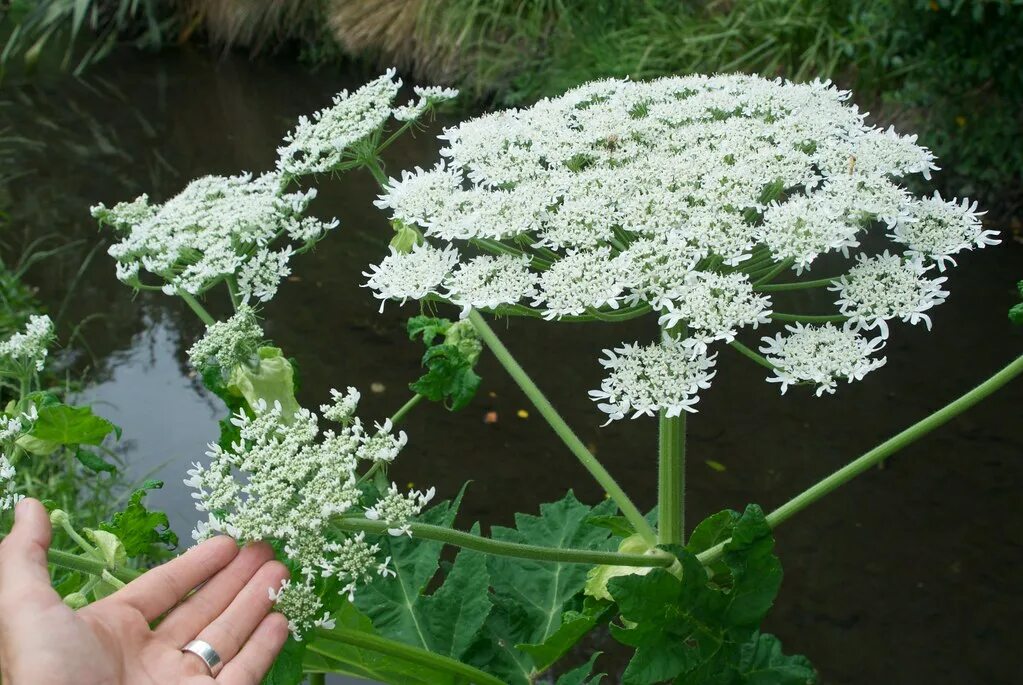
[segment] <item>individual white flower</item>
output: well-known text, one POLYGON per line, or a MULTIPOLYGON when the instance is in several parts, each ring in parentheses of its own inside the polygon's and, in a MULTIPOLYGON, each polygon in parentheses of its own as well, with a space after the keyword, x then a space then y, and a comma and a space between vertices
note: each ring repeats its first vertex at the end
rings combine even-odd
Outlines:
POLYGON ((524 298, 532 298, 537 295, 536 276, 529 268, 531 260, 530 256, 501 255, 497 256, 481 255, 461 264, 453 271, 444 284, 447 289, 446 297, 463 308, 463 318, 472 308, 482 308, 493 309, 505 304, 515 304, 524 298))
POLYGON ((365 517, 371 520, 380 520, 389 525, 388 533, 393 536, 407 535, 411 537, 412 533, 409 524, 412 518, 420 514, 435 495, 435 489, 431 488, 424 492, 416 490, 411 490, 407 493, 400 493, 397 486, 393 481, 387 492, 371 507, 366 510, 365 517))
MULTIPOLYGON (((379 545, 367 543, 363 534, 347 536, 330 525, 335 516, 365 509, 367 517, 380 510, 380 501, 366 509, 356 473, 360 458, 393 460, 407 440, 403 433, 394 438, 389 421, 368 436, 355 413, 359 392, 350 388, 347 394, 333 393, 334 403, 324 411, 342 424, 339 430, 319 431, 317 414, 299 409, 286 424, 279 401, 270 406, 263 400, 250 412, 240 411, 230 419, 239 436, 228 448, 211 444, 207 464, 193 464, 184 483, 192 490, 198 511, 209 512, 205 521, 199 521, 192 536, 198 541, 216 532, 226 532, 240 541, 267 540, 278 542, 302 579, 272 594, 292 623, 296 636, 325 621, 319 596, 325 578, 337 579, 343 595, 351 596, 357 588, 379 574, 379 545)), ((395 522, 403 531, 414 512, 395 522)), ((419 497, 414 500, 424 506, 429 498, 419 497)))
POLYGON ((693 272, 684 284, 677 289, 672 300, 663 301, 663 312, 657 321, 662 328, 671 329, 681 324, 688 326, 695 341, 702 345, 718 340, 730 342, 734 339, 739 328, 750 326, 754 328, 770 321, 771 297, 754 292, 747 276, 741 273, 721 274, 710 272, 693 272))
POLYGON ((869 372, 886 364, 886 357, 872 358, 873 354, 884 347, 885 342, 882 336, 868 338, 849 328, 839 328, 830 323, 819 326, 795 324, 786 326, 789 335, 777 334, 773 337, 763 337, 760 350, 774 367, 774 375, 766 379, 770 382, 779 382, 782 395, 792 384, 815 383, 818 398, 826 392, 833 394, 840 378, 851 382, 861 380, 869 372))
POLYGON ((456 89, 434 86, 426 87, 414 86, 413 91, 418 97, 418 101, 411 101, 405 105, 394 108, 393 113, 394 118, 399 121, 412 121, 421 117, 428 109, 446 101, 456 98, 460 92, 456 89))
POLYGON ((599 361, 610 372, 602 383, 600 390, 589 391, 590 398, 598 402, 598 408, 609 415, 608 423, 623 418, 632 412, 632 419, 643 415, 652 416, 662 410, 670 417, 679 416, 682 411, 695 412, 699 391, 710 387, 716 355, 707 355, 694 341, 669 338, 663 342, 642 346, 638 344, 625 344, 613 350, 603 350, 608 357, 599 361))
POLYGON ((331 389, 332 404, 324 404, 319 407, 323 417, 329 420, 346 426, 352 423, 356 418, 356 412, 361 395, 356 388, 349 386, 345 394, 335 389, 331 389))
POLYGON ((192 181, 183 191, 163 204, 150 205, 146 196, 108 208, 101 204, 92 208, 93 217, 120 233, 120 239, 107 250, 117 261, 117 277, 130 285, 137 285, 142 270, 162 279, 164 292, 174 295, 180 290, 196 296, 224 277, 237 276, 244 295, 266 301, 275 293, 280 280, 289 273, 287 263, 293 251, 292 244, 278 245, 283 238, 303 245, 318 239, 337 226, 336 220, 326 222, 302 215, 315 194, 315 190, 287 193, 281 175, 272 173, 254 177, 250 174, 229 177, 207 176, 192 181))
POLYGON ((616 262, 610 259, 610 248, 604 247, 591 251, 570 253, 539 275, 539 291, 531 305, 544 305, 544 318, 549 320, 568 315, 580 315, 590 308, 600 308, 606 306, 617 309, 625 287, 616 262))
POLYGON ((931 266, 923 266, 918 260, 905 260, 897 255, 891 255, 886 251, 881 255, 870 257, 860 254, 857 258, 858 263, 846 274, 840 277, 829 289, 839 294, 838 304, 842 314, 849 317, 850 322, 855 328, 868 330, 878 327, 883 338, 890 336, 886 320, 898 317, 905 322, 915 324, 922 322, 930 329, 931 321, 926 312, 934 306, 944 302, 949 293, 941 288, 947 277, 931 279, 925 275, 931 266))
POLYGON ((48 349, 55 339, 53 322, 47 315, 31 315, 23 330, 16 332, 6 339, 0 342, 0 366, 7 364, 15 368, 19 374, 29 371, 42 371, 48 354, 48 349))
POLYGON ((264 338, 263 331, 256 318, 255 311, 246 304, 241 304, 235 314, 225 321, 219 321, 207 326, 205 335, 193 344, 187 352, 190 364, 197 370, 214 363, 223 369, 228 370, 251 360, 264 338))
POLYGON ((5 455, 0 454, 0 512, 13 509, 25 496, 17 492, 16 475, 16 471, 5 455))
POLYGON ((933 196, 915 201, 909 205, 909 214, 896 223, 889 237, 907 247, 905 254, 910 257, 934 261, 940 271, 944 271, 946 263, 957 265, 952 256, 962 251, 999 244, 998 231, 984 229, 980 217, 986 212, 977 212, 977 202, 970 203, 968 199, 944 201, 936 190, 933 196))
POLYGON ((332 106, 315 112, 311 117, 300 117, 297 126, 284 139, 284 144, 278 148, 277 171, 292 176, 331 172, 343 162, 348 148, 377 130, 391 117, 393 100, 401 86, 401 81, 395 77, 395 69, 389 69, 386 73, 350 94, 346 89, 334 96, 332 106))
POLYGON ((435 248, 425 243, 419 243, 408 253, 398 252, 392 245, 389 255, 378 265, 369 265, 370 272, 362 272, 369 280, 363 285, 374 291, 374 296, 381 300, 380 312, 382 312, 387 299, 401 300, 402 305, 408 298, 421 299, 431 294, 439 294, 439 288, 458 261, 459 257, 457 250, 451 245, 441 249, 435 248))

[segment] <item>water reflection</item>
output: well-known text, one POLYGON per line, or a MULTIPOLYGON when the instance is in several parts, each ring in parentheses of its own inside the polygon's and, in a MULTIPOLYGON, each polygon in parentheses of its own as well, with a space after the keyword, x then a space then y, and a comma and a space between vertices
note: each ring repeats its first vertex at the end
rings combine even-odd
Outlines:
MULTIPOLYGON (((1016 668, 1000 656, 1016 629, 1015 609, 1023 599, 1015 575, 1023 547, 1017 496, 1023 482, 1023 439, 1018 429, 1023 390, 1017 382, 988 402, 795 519, 780 530, 779 551, 788 574, 768 629, 820 665, 827 683, 1009 681, 1016 668)), ((8 203, 17 237, 51 232, 97 240, 87 207, 149 193, 156 201, 169 197, 196 175, 271 168, 275 143, 297 115, 322 106, 337 89, 359 84, 371 73, 309 73, 296 66, 182 56, 153 59, 133 55, 105 64, 96 82, 44 84, 6 93, 5 124, 34 143, 20 149, 20 163, 34 172, 11 184, 8 203)), ((1009 244, 964 257, 963 266, 950 274, 951 299, 934 313, 935 332, 895 325, 886 368, 821 400, 797 388, 782 398, 761 372, 727 349, 721 352, 718 377, 690 423, 689 520, 755 500, 768 509, 964 391, 1019 353, 1023 337, 1005 321, 1023 265, 1020 245, 1009 244)), ((184 537, 191 526, 191 505, 179 480, 213 434, 219 406, 189 379, 182 352, 201 331, 194 317, 169 297, 133 295, 113 279, 113 264, 102 254, 82 269, 83 249, 30 275, 45 301, 57 303, 81 270, 63 329, 100 310, 81 330, 90 351, 77 364, 93 382, 84 393, 124 428, 134 475, 162 465, 168 488, 157 496, 184 537)), ((388 227, 370 203, 376 189, 367 175, 324 182, 312 211, 342 219, 340 232, 294 263, 297 276, 266 310, 268 336, 299 358, 303 404, 316 406, 333 386, 383 387, 380 393, 363 392, 366 418, 384 418, 407 398, 406 383, 418 373, 419 350, 401 332, 412 309, 389 305, 381 317, 359 273, 383 252, 388 227)), ((484 388, 469 408, 455 416, 434 405, 412 414, 405 426, 411 441, 394 477, 452 495, 465 480, 472 480, 460 523, 509 524, 516 510, 532 511, 573 484, 579 497, 592 502, 603 496, 535 415, 518 418, 527 401, 489 356, 480 363, 484 388), (482 421, 489 411, 497 412, 497 424, 482 421)), ((643 507, 655 501, 655 445, 652 421, 623 422, 607 428, 584 392, 600 384, 600 348, 653 337, 652 321, 598 327, 518 321, 496 328, 570 423, 643 507)), ((390 149, 389 170, 432 162, 436 147, 430 131, 390 149)), ((789 294, 790 301, 808 309, 828 304, 825 292, 789 294)), ((213 301, 209 307, 223 314, 227 303, 213 301)))

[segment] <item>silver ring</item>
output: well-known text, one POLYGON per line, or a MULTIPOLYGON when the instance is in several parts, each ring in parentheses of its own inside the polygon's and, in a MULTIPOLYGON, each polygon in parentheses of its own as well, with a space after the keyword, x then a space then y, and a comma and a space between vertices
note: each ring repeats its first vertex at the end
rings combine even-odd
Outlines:
POLYGON ((200 640, 193 640, 183 647, 180 651, 194 654, 203 660, 212 675, 214 667, 220 663, 221 659, 219 655, 213 647, 207 642, 200 640))

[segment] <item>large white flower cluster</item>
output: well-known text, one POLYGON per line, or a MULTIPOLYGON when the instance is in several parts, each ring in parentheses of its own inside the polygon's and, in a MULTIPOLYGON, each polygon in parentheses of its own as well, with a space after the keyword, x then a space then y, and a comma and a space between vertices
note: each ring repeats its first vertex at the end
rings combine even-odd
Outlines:
MULTIPOLYGON (((691 76, 644 81, 597 80, 530 107, 486 114, 444 131, 440 163, 393 178, 377 202, 396 222, 417 226, 429 242, 406 254, 394 252, 371 269, 368 285, 381 300, 444 298, 462 306, 515 314, 530 306, 543 318, 622 318, 621 309, 657 312, 663 327, 689 331, 695 344, 685 347, 697 360, 714 341, 731 342, 742 329, 768 324, 775 306, 757 281, 810 271, 829 253, 849 258, 871 226, 885 227, 897 250, 872 259, 861 255, 840 286, 840 313, 852 320, 848 334, 877 327, 886 335, 889 318, 928 323, 926 311, 947 295, 926 273, 953 263, 952 254, 997 243, 970 201, 914 197, 901 182, 905 176, 935 171, 935 157, 912 136, 870 126, 845 92, 824 81, 800 84, 745 75, 691 76)), ((664 351, 644 353, 641 373, 612 373, 597 397, 613 418, 654 408, 692 410, 692 394, 678 394, 668 378, 691 390, 688 364, 651 371, 656 364, 675 364, 680 352, 673 341, 664 351)), ((836 360, 831 378, 862 377, 861 369, 836 360)), ((790 382, 828 383, 792 366, 790 382)), ((865 357, 877 348, 854 339, 865 357)), ((627 347, 629 360, 639 360, 637 348, 627 347)), ((777 355, 776 369, 787 363, 777 355)))
POLYGON ((339 224, 336 220, 326 221, 302 215, 315 195, 315 189, 287 193, 280 174, 269 173, 258 176, 247 174, 231 177, 207 176, 194 180, 180 193, 163 204, 151 204, 147 195, 108 208, 101 204, 92 208, 92 214, 101 224, 108 225, 121 234, 121 239, 107 250, 117 261, 117 278, 130 285, 140 284, 140 272, 145 271, 161 279, 164 293, 173 295, 179 291, 195 295, 226 277, 236 277, 241 298, 267 301, 275 295, 279 284, 290 272, 289 261, 296 248, 307 247, 339 224))
POLYGON ((419 514, 433 496, 433 490, 399 493, 396 486, 375 504, 366 502, 358 485, 356 469, 360 461, 392 461, 406 442, 405 433, 393 434, 389 423, 367 432, 355 414, 359 394, 351 388, 347 394, 335 392, 324 413, 339 420, 340 428, 320 431, 317 414, 303 409, 285 422, 280 405, 268 406, 263 402, 251 416, 243 411, 232 418, 240 437, 227 449, 211 444, 208 465, 193 464, 184 483, 194 489, 197 510, 207 513, 207 519, 199 523, 192 537, 198 541, 216 532, 225 532, 240 540, 273 540, 281 542, 286 555, 298 568, 299 576, 280 589, 275 589, 296 636, 330 621, 319 598, 320 579, 337 578, 342 593, 352 596, 358 586, 376 575, 389 575, 388 559, 379 559, 380 546, 367 542, 362 534, 348 536, 330 527, 332 516, 363 510, 368 517, 385 521, 397 536, 408 532, 409 519, 419 514))
POLYGON ((0 342, 0 364, 10 367, 11 372, 19 374, 32 371, 42 371, 48 354, 48 348, 53 343, 55 335, 53 321, 46 315, 32 315, 22 331, 16 332, 6 339, 0 342))

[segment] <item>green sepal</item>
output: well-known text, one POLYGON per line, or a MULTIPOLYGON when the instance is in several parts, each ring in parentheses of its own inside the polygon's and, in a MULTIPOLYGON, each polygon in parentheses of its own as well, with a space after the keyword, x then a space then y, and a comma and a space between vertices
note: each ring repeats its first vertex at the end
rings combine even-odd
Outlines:
POLYGON ((270 407, 279 402, 284 420, 289 420, 301 408, 295 397, 295 376, 292 364, 283 354, 280 348, 272 347, 260 347, 258 351, 258 365, 254 368, 247 365, 240 365, 231 370, 227 384, 227 391, 244 398, 250 408, 256 408, 262 400, 270 407))

